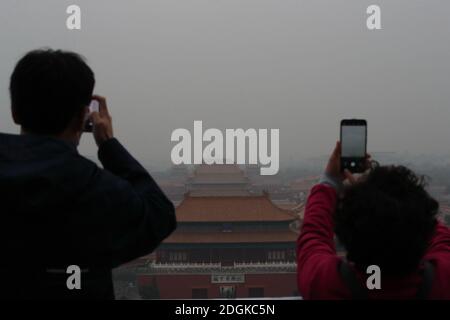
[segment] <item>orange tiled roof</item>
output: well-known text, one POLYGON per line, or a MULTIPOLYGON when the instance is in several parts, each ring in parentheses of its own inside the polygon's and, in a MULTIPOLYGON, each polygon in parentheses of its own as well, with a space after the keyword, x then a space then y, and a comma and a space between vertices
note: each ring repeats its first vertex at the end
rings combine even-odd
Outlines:
POLYGON ((193 197, 188 194, 179 205, 176 209, 176 213, 178 222, 232 222, 255 221, 290 221, 294 219, 291 213, 287 210, 279 208, 272 203, 266 194, 258 196, 203 196, 193 197))
POLYGON ((163 242, 169 244, 178 243, 190 243, 188 244, 197 243, 255 243, 278 242, 295 242, 298 236, 298 235, 289 230, 284 231, 262 232, 200 232, 196 233, 192 232, 184 232, 176 231, 163 242))

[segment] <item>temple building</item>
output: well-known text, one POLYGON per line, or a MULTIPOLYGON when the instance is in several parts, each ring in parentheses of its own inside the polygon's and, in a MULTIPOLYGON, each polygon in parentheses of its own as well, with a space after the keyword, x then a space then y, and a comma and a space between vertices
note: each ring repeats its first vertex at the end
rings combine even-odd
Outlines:
POLYGON ((292 212, 278 208, 270 200, 267 194, 256 196, 194 196, 188 193, 177 208, 178 228, 158 249, 154 260, 139 269, 138 283, 140 287, 157 286, 160 298, 198 298, 273 297, 292 296, 297 294, 296 289, 295 243, 297 236, 289 227, 296 218, 292 212))
POLYGON ((193 195, 226 196, 226 195, 237 196, 250 195, 250 180, 241 169, 237 165, 223 164, 217 164, 207 165, 203 164, 196 167, 192 175, 188 178, 186 186, 187 190, 193 195))
POLYGON ((201 165, 196 167, 186 184, 187 193, 176 207, 178 226, 176 231, 162 243, 151 256, 143 257, 128 267, 136 274, 135 284, 143 298, 181 299, 200 298, 292 297, 297 295, 295 248, 298 232, 296 222, 299 218, 298 212, 281 208, 274 204, 267 193, 251 193, 249 180, 243 171, 236 165, 201 165))

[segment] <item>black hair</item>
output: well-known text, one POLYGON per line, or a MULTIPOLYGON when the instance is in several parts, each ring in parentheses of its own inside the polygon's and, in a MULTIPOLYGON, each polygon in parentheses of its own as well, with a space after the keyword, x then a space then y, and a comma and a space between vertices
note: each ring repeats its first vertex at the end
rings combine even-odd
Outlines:
POLYGON ((40 134, 57 134, 63 132, 74 118, 81 115, 84 108, 90 104, 95 83, 94 73, 79 54, 71 52, 48 49, 29 51, 17 64, 10 78, 10 88, 11 106, 17 123, 30 132, 40 134))
POLYGON ((439 207, 438 202, 429 195, 425 189, 426 183, 424 177, 419 177, 409 169, 403 166, 376 166, 360 181, 344 190, 343 196, 339 199, 335 216, 335 232, 339 241, 343 244, 347 252, 347 259, 355 263, 357 268, 365 272, 368 265, 377 265, 381 268, 382 274, 395 275, 405 275, 416 270, 426 250, 437 223, 436 217, 439 207))

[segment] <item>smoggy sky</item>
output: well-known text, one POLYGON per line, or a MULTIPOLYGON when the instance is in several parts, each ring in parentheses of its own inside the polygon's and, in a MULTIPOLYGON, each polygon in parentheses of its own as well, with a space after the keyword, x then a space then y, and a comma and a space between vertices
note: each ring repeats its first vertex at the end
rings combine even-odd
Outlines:
MULTIPOLYGON (((9 77, 16 62, 28 50, 46 46, 76 51, 84 55, 95 72, 97 80, 96 92, 108 98, 116 135, 138 159, 150 167, 170 166, 171 134, 175 128, 186 128, 193 131, 193 120, 202 120, 205 128, 280 128, 280 165, 294 164, 296 160, 327 154, 338 137, 340 119, 350 117, 366 118, 368 122, 368 151, 407 151, 414 154, 450 154, 450 2, 446 0, 307 0, 133 0, 129 1, 95 0, 39 0, 1 0, 0 8, 0 131, 14 133, 19 131, 10 118, 8 87, 9 77), (82 8, 82 31, 66 30, 66 7, 75 3, 82 8), (382 30, 370 31, 366 28, 366 9, 371 3, 381 6, 382 30)), ((92 158, 96 152, 92 138, 86 135, 82 141, 80 152, 92 158)))

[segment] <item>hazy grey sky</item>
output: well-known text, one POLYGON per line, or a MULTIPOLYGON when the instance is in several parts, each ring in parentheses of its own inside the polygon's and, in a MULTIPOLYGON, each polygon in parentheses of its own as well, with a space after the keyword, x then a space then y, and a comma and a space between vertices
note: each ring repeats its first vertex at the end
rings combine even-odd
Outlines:
MULTIPOLYGON (((29 50, 45 46, 73 50, 83 54, 96 73, 97 82, 96 93, 107 96, 114 123, 116 136, 143 162, 150 166, 170 165, 170 134, 176 128, 193 129, 193 120, 203 120, 204 128, 280 128, 280 167, 298 158, 313 157, 328 153, 338 136, 340 119, 347 117, 367 118, 368 124, 368 149, 374 151, 408 151, 412 153, 444 154, 450 152, 450 3, 446 0, 326 0, 143 0, 139 1, 85 0, 1 0, 0 8, 0 132, 19 132, 10 118, 8 88, 9 76, 16 61, 29 50), (66 6, 77 3, 82 8, 82 31, 70 31, 65 28, 66 6), (382 10, 382 31, 369 31, 366 27, 366 7, 371 4, 379 4, 382 10)), ((85 136, 79 149, 84 155, 95 156, 95 150, 91 137, 85 136)))

